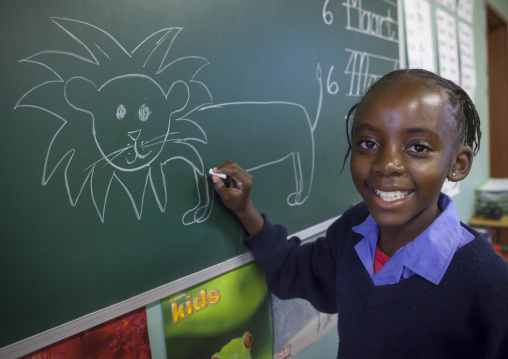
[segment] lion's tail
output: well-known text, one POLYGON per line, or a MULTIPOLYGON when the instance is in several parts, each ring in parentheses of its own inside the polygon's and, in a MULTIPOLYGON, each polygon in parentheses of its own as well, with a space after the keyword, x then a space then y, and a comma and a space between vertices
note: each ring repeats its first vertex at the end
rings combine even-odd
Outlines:
POLYGON ((323 95, 323 91, 322 72, 321 67, 319 63, 318 62, 316 69, 316 78, 319 84, 319 97, 317 109, 316 114, 316 116, 313 123, 312 124, 311 128, 314 133, 315 129, 319 120, 322 105, 323 95))

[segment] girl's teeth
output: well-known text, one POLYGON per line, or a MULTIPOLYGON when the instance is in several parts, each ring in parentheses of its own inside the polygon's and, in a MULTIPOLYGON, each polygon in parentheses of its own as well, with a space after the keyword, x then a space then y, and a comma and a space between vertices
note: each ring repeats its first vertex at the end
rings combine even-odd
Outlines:
POLYGON ((407 191, 403 192, 401 191, 385 192, 374 190, 377 195, 383 200, 388 202, 403 198, 407 196, 411 193, 411 191, 407 191))

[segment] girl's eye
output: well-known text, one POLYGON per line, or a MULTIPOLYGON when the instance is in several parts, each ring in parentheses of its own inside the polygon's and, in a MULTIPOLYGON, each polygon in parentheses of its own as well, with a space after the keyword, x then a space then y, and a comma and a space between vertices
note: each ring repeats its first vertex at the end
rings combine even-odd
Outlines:
POLYGON ((413 145, 408 148, 410 152, 421 153, 428 152, 430 149, 426 146, 418 144, 414 145, 413 145))
POLYGON ((365 149, 375 149, 377 146, 376 142, 368 140, 360 142, 360 146, 365 149))

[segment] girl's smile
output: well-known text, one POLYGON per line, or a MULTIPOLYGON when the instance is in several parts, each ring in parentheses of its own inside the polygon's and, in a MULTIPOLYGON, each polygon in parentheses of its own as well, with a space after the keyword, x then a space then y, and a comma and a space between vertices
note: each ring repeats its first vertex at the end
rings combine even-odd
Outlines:
POLYGON ((456 123, 445 98, 440 92, 417 83, 410 79, 404 79, 378 89, 367 98, 358 109, 353 126, 351 161, 351 173, 356 187, 366 203, 371 214, 380 227, 380 242, 385 248, 394 247, 386 253, 399 248, 416 238, 423 230, 429 226, 440 213, 437 203, 444 180, 449 177, 456 163, 456 155, 458 151, 457 139, 459 135, 456 123))
POLYGON ((374 193, 385 202, 391 202, 402 199, 406 199, 407 197, 413 193, 413 191, 412 190, 408 191, 390 191, 386 192, 379 190, 373 189, 374 193))

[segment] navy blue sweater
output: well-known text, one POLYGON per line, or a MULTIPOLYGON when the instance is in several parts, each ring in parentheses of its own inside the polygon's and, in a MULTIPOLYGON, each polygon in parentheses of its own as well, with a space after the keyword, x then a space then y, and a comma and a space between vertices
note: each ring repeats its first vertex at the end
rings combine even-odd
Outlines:
POLYGON ((363 222, 369 214, 363 202, 349 210, 328 229, 326 237, 302 246, 298 238, 287 239, 287 233, 284 227, 270 224, 267 220, 262 230, 246 240, 252 248, 256 259, 266 273, 268 286, 273 293, 282 299, 297 297, 307 299, 320 311, 339 314, 339 358, 508 358, 508 266, 481 235, 465 225, 462 225, 477 237, 456 252, 443 279, 437 286, 417 275, 392 285, 375 286, 353 247, 364 237, 350 229, 363 222))

